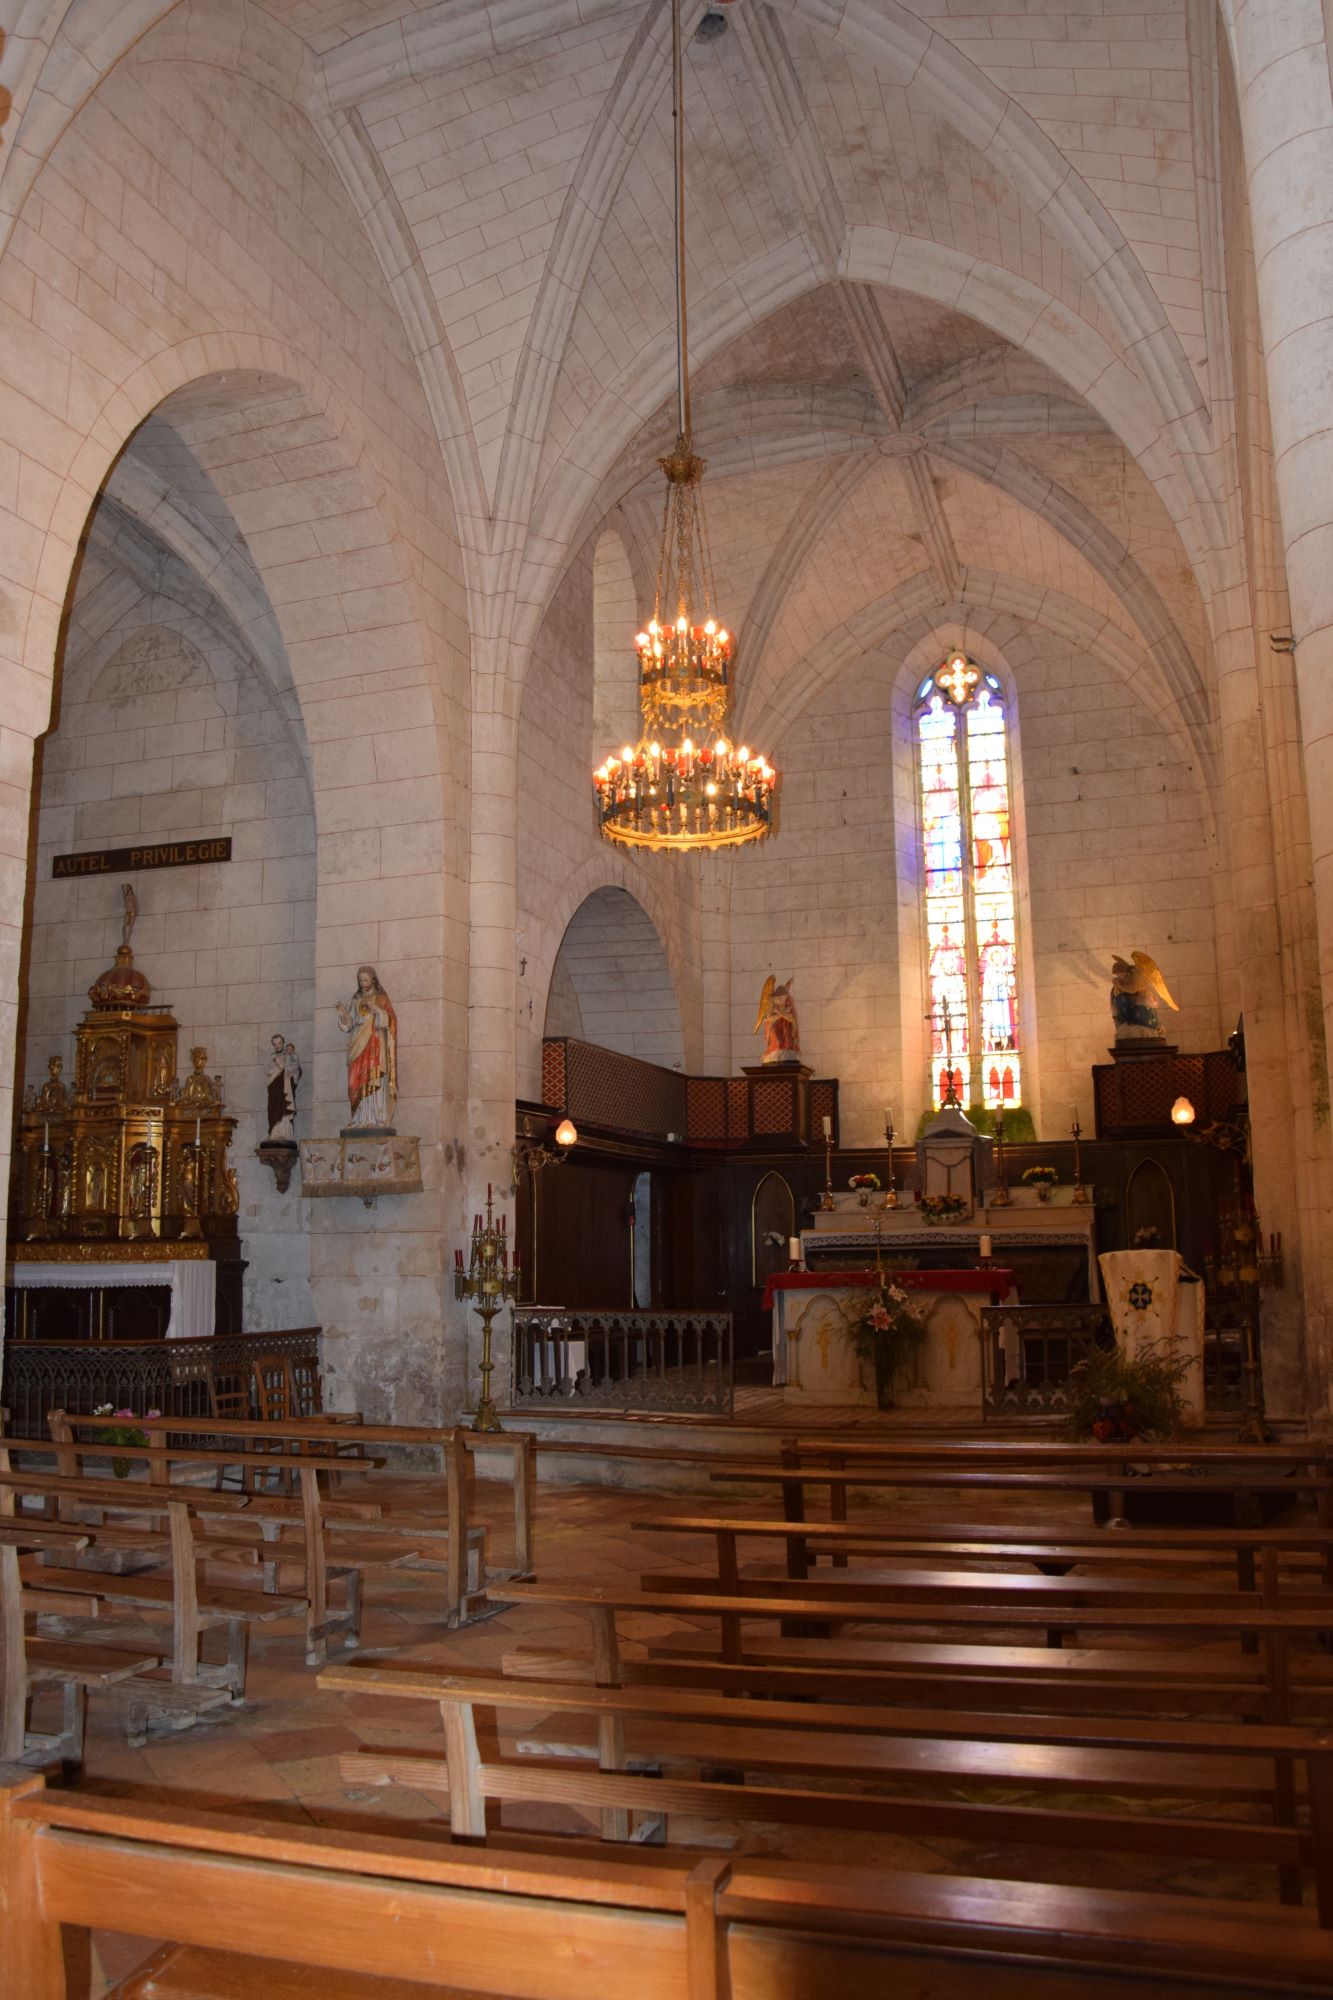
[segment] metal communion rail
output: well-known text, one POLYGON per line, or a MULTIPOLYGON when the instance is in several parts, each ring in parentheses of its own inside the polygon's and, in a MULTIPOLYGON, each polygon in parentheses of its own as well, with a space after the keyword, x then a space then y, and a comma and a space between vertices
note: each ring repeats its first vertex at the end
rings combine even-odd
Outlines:
POLYGON ((648 1411, 731 1416, 734 1396, 732 1314, 716 1311, 565 1310, 534 1307, 514 1311, 512 1407, 538 1409, 561 1404, 600 1410, 648 1411))
POLYGON ((142 1413, 153 1407, 167 1415, 201 1417, 215 1413, 211 1396, 251 1395, 251 1360, 260 1356, 283 1356, 291 1362, 320 1367, 320 1329, 301 1329, 173 1340, 53 1342, 11 1340, 5 1344, 0 1401, 10 1412, 9 1427, 16 1436, 44 1437, 48 1412, 59 1407, 78 1415, 90 1415, 104 1403, 142 1413))

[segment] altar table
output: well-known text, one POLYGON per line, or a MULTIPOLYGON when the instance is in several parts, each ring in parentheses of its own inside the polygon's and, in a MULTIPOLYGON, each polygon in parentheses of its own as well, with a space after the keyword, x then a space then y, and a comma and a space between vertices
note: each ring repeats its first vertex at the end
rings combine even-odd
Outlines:
MULTIPOLYGON (((875 1404, 872 1372, 858 1361, 844 1320, 840 1293, 877 1285, 880 1275, 872 1270, 826 1272, 799 1271, 772 1275, 765 1288, 762 1305, 773 1312, 773 1380, 791 1404, 875 1404)), ((894 1386, 898 1406, 980 1408, 982 1395, 981 1305, 1011 1302, 1016 1298, 1015 1276, 1007 1267, 886 1273, 889 1282, 918 1295, 926 1336, 894 1386)))

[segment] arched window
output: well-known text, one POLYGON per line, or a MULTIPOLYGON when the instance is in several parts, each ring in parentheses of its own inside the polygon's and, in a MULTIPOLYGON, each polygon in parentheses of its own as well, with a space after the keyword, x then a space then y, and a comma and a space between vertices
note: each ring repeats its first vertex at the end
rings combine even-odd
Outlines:
POLYGON ((919 684, 913 711, 918 748, 922 828, 927 990, 931 1031, 931 1103, 1013 1107, 1021 1100, 1018 969, 1008 741, 1004 693, 997 678, 956 653, 919 684))

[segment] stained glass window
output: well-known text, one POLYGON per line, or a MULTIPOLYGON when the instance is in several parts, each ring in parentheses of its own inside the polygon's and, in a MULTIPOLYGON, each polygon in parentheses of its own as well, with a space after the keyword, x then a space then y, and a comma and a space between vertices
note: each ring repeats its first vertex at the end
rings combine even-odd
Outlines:
POLYGON ((955 654, 919 685, 914 713, 919 755, 923 850, 927 988, 929 1004, 932 1102, 1012 1106, 1021 1100, 1016 929, 1008 748, 1004 695, 998 679, 955 654))

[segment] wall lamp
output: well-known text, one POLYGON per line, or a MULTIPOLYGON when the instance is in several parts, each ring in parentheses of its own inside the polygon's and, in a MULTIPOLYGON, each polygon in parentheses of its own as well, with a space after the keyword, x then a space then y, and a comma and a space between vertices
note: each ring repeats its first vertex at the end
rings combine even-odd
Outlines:
POLYGON ((512 1155, 516 1185, 520 1173, 525 1171, 534 1176, 543 1168, 552 1164, 564 1164, 570 1150, 578 1141, 577 1129, 568 1117, 563 1117, 554 1131, 555 1151, 543 1139, 535 1142, 525 1134, 512 1148, 512 1155))

